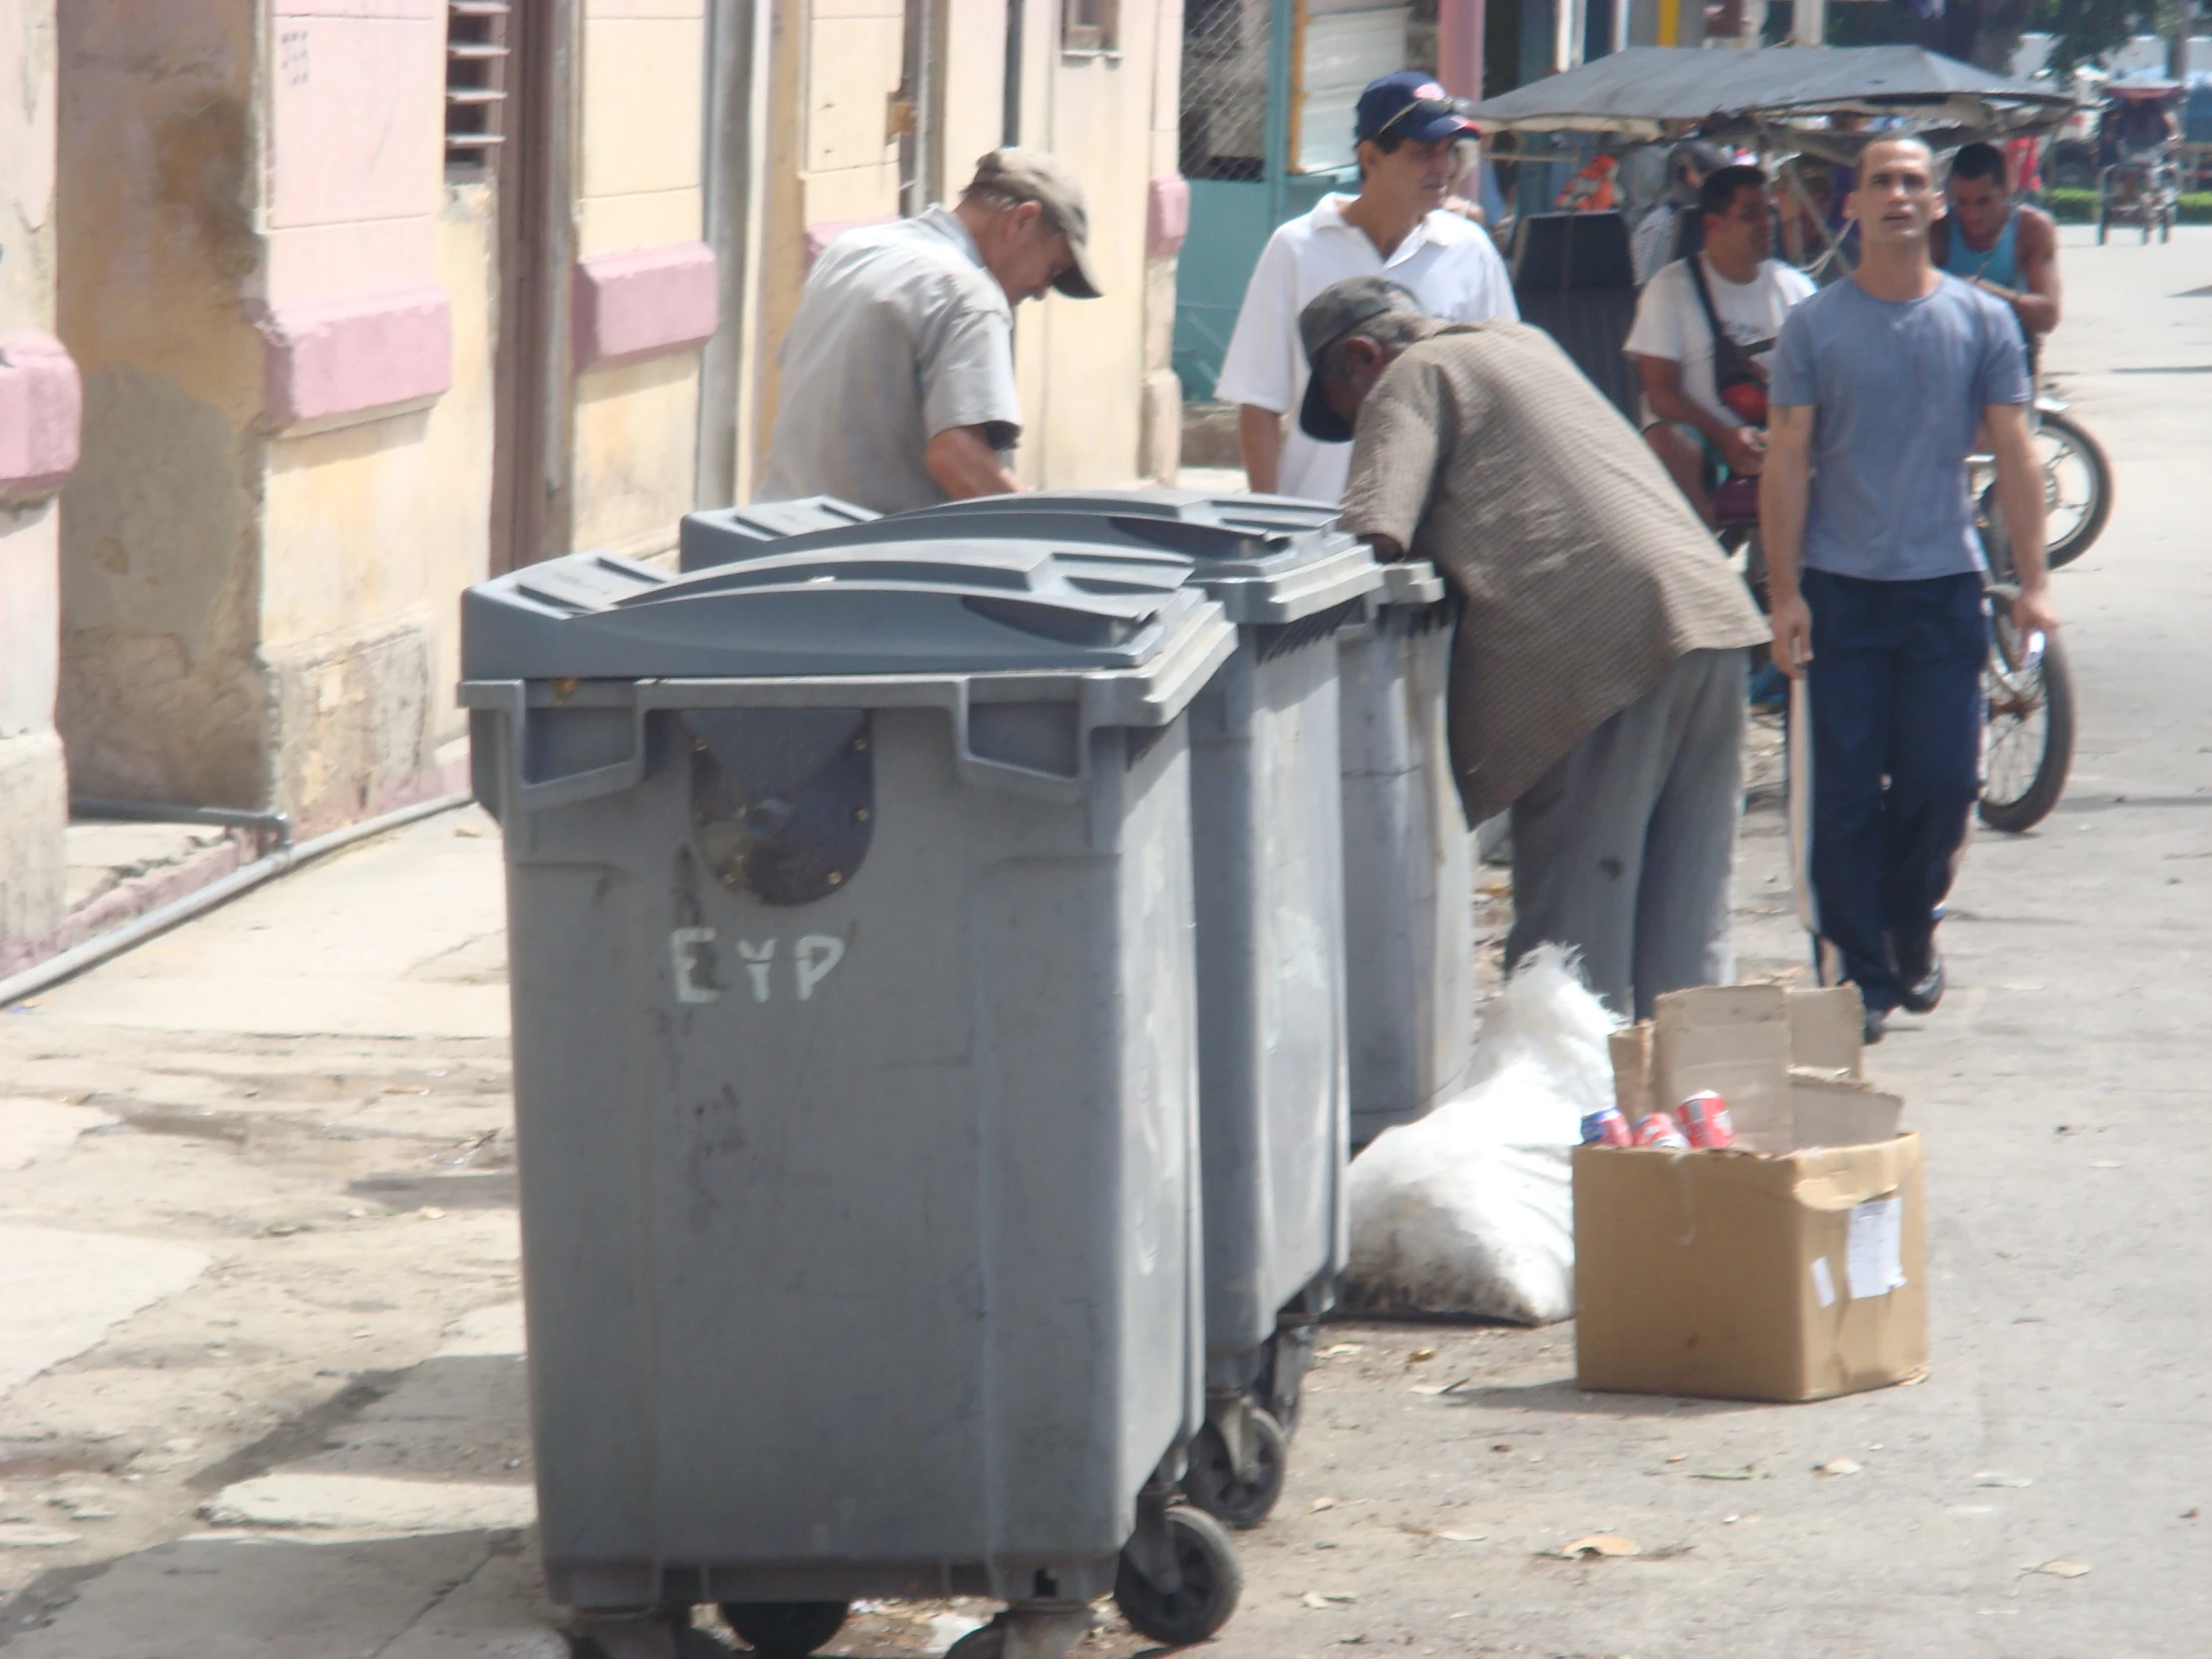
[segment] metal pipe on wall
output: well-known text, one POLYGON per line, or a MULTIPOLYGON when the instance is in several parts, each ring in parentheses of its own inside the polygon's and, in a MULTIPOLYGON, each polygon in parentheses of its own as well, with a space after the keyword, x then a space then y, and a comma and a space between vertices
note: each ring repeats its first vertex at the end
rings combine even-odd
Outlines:
POLYGON ((702 350, 695 503, 702 508, 734 503, 738 481, 739 399, 742 394, 745 321, 749 303, 753 182, 757 165, 754 114, 758 36, 767 9, 748 0, 714 0, 709 9, 702 178, 705 186, 705 239, 717 259, 720 310, 717 331, 702 350))
POLYGON ((1478 102, 1483 95, 1484 37, 1486 22, 1486 0, 1438 0, 1437 21, 1437 75, 1440 83, 1452 96, 1478 102))
POLYGON ((1289 153, 1292 103, 1297 66, 1294 49, 1299 31, 1300 0, 1271 0, 1267 92, 1264 134, 1266 178, 1270 226, 1281 225, 1288 217, 1288 179, 1293 160, 1289 153))
POLYGON ((1006 0, 1004 47, 1001 141, 1004 146, 1018 146, 1021 142, 1021 119, 1023 80, 1023 45, 1025 0, 1006 0))

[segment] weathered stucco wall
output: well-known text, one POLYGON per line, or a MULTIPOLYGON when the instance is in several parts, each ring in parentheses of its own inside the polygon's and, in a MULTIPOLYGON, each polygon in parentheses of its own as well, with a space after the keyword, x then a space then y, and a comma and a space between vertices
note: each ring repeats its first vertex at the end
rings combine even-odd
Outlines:
POLYGON ((72 0, 60 9, 59 330, 85 377, 84 456, 63 497, 60 726, 80 793, 257 807, 265 803, 270 709, 259 653, 262 349, 240 299, 261 272, 254 109, 256 68, 253 0, 72 0))
MULTIPOLYGON (((583 0, 576 248, 581 266, 651 251, 705 250, 701 167, 706 28, 704 0, 583 0)), ((699 386, 697 340, 629 359, 578 368, 573 452, 574 546, 642 555, 673 547, 679 519, 694 506, 699 386)), ((609 303, 660 303, 649 288, 614 291, 609 303)), ((698 271, 712 291, 712 261, 698 271)))
MULTIPOLYGON (((322 380, 294 398, 312 416, 274 434, 267 446, 260 643, 272 686, 271 794, 308 828, 346 822, 431 791, 435 746, 463 730, 454 703, 458 593, 487 574, 491 437, 491 314, 495 203, 488 183, 446 183, 442 135, 445 7, 436 0, 274 0, 266 204, 270 264, 263 307, 275 325, 307 338, 327 327, 322 380)), ((280 370, 272 366, 264 427, 282 422, 280 370)))
POLYGON ((266 654, 277 681, 276 789, 311 821, 353 819, 434 787, 426 777, 436 746, 466 731, 452 696, 458 673, 458 596, 487 575, 492 435, 493 186, 478 182, 433 187, 443 201, 432 225, 433 276, 452 303, 451 387, 428 406, 271 443, 267 494, 269 568, 265 594, 266 654))
POLYGON ((285 810, 307 831, 428 792, 435 745, 461 729, 451 703, 458 591, 484 574, 488 533, 493 207, 489 185, 446 185, 442 142, 445 5, 424 0, 71 0, 62 21, 62 331, 87 373, 86 456, 64 501, 63 729, 79 788, 87 793, 285 810))
MULTIPOLYGON (((35 476, 0 477, 0 943, 39 936, 60 920, 64 895, 63 833, 67 793, 62 747, 54 726, 59 628, 58 519, 50 484, 35 476)), ((18 0, 0 10, 0 418, 7 423, 12 473, 29 474, 38 456, 66 435, 39 430, 53 418, 31 378, 43 365, 16 359, 52 351, 55 284, 55 20, 51 0, 18 0)))
MULTIPOLYGON (((1055 295, 1021 308, 1016 365, 1029 426, 1016 471, 1026 485, 1045 487, 1128 484, 1144 474, 1148 293, 1147 214, 1150 182, 1158 166, 1161 71, 1173 76, 1176 64, 1164 13, 1179 12, 1172 0, 1121 0, 1115 51, 1062 51, 1058 0, 1025 0, 1022 141, 1054 152, 1083 180, 1090 212, 1092 249, 1103 296, 1079 302, 1055 295)), ((1173 140, 1165 147, 1172 172, 1173 140)))

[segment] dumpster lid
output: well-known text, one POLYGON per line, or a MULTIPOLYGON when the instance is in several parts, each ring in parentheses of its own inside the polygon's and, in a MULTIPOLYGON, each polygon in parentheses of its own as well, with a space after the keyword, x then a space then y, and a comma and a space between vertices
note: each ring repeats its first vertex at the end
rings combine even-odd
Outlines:
MULTIPOLYGON (((1285 497, 1150 489, 1041 491, 970 499, 856 523, 830 523, 822 512, 823 498, 807 504, 817 516, 802 538, 808 546, 849 545, 878 539, 967 541, 974 537, 1036 539, 1061 548, 1076 542, 1169 554, 1187 561, 1192 578, 1220 602, 1233 622, 1261 624, 1291 623, 1365 595, 1382 584, 1381 570, 1364 544, 1336 526, 1337 509, 1325 503, 1285 497)), ((726 511, 687 517, 682 532, 682 560, 687 571, 757 556, 761 544, 726 511)))
POLYGON ((1188 561, 1144 548, 1073 546, 1018 536, 877 542, 849 547, 773 541, 754 558, 677 577, 609 554, 584 553, 524 568, 467 590, 462 605, 462 670, 469 680, 815 677, 1142 668, 1212 608, 1188 582, 1188 561))

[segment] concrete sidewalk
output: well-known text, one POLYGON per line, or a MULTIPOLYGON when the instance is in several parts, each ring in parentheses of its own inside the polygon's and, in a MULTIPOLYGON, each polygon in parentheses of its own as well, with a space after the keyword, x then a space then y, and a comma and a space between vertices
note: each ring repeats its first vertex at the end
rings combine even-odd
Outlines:
MULTIPOLYGON (((1443 1654, 2096 1657, 2202 1652, 2212 1611, 2212 1292, 2197 1261, 2207 1191, 2202 943, 2212 916, 2212 740, 2199 731, 2212 688, 2205 387, 2212 384, 2212 233, 2185 230, 2171 247, 2066 248, 2071 307, 2057 364, 2120 469, 2119 510, 2099 549, 2058 583, 2084 723, 2069 796, 2035 834, 1976 837, 1944 936, 1955 988, 1936 1016, 1898 1022, 1869 1069, 1906 1093, 1929 1144, 1935 1368, 1925 1384, 1791 1408, 1585 1395, 1572 1386, 1573 1329, 1331 1327, 1278 1518, 1239 1542, 1249 1581, 1220 1659, 1289 1659, 1369 1646, 1443 1654), (1636 1538, 1636 1558, 1574 1564, 1548 1551, 1600 1530, 1636 1538), (2072 1578, 2026 1568, 2067 1559, 2091 1569, 2072 1578)), ((497 829, 474 811, 431 819, 308 867, 0 1016, 0 1645, 29 1659, 425 1659, 566 1653, 532 1559, 497 829)), ((1737 919, 1747 975, 1803 974, 1773 791, 1761 788, 1745 832, 1737 919)), ((872 1658, 940 1651, 985 1605, 867 1606, 830 1651, 872 1658)), ((1082 1651, 1127 1656, 1142 1646, 1109 1620, 1082 1651)))

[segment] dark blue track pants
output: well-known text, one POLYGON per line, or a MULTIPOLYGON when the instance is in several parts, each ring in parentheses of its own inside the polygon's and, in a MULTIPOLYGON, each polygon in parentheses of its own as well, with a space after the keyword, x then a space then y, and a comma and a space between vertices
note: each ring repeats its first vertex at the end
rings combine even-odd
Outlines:
POLYGON ((1897 1007, 1905 990, 1899 964, 1925 960, 1939 907, 1950 885, 1980 787, 1984 667, 1990 630, 1980 576, 1972 574, 1913 581, 1872 581, 1807 570, 1801 588, 1812 614, 1813 658, 1809 671, 1813 763, 1809 870, 1820 934, 1841 958, 1841 976, 1858 985, 1868 1007, 1897 1007))

